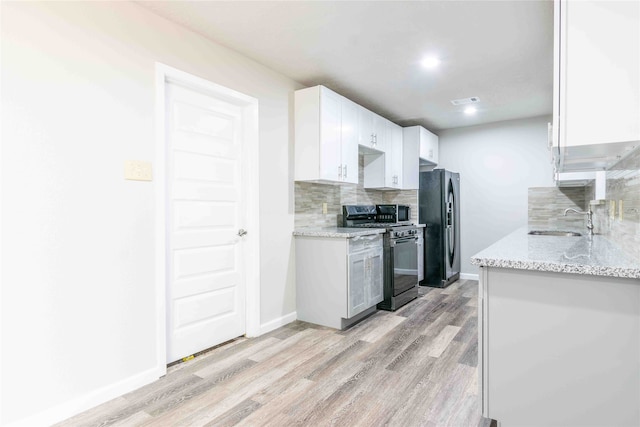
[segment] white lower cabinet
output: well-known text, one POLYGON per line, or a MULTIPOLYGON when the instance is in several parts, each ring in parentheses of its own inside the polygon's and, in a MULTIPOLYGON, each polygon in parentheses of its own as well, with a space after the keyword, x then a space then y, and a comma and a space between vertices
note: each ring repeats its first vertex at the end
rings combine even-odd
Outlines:
POLYGON ((382 275, 382 247, 366 250, 348 255, 348 296, 349 300, 348 311, 348 317, 350 318, 383 300, 382 275))
POLYGON ((297 319, 338 329, 344 329, 374 311, 377 304, 383 300, 383 257, 382 234, 348 238, 334 237, 296 236, 296 281, 297 319))

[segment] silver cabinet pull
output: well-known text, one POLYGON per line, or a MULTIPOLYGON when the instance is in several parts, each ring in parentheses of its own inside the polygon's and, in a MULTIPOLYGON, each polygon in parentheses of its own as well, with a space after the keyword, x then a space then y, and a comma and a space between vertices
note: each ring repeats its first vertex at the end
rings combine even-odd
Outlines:
POLYGON ((344 175, 344 179, 348 178, 347 177, 347 165, 344 165, 343 173, 344 175))
POLYGON ((338 178, 340 178, 341 180, 342 176, 342 166, 340 166, 342 165, 338 166, 338 178))
POLYGON ((243 229, 239 229, 237 234, 239 237, 243 237, 244 236, 248 233, 247 231, 243 229))

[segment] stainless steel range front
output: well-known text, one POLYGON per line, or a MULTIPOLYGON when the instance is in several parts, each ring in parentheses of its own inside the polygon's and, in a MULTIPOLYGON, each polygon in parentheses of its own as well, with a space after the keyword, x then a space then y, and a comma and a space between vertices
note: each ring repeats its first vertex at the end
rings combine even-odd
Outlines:
POLYGON ((378 222, 378 208, 373 205, 343 205, 343 227, 367 227, 382 228, 387 229, 383 236, 384 258, 384 299, 377 308, 394 311, 418 296, 419 254, 423 242, 422 229, 413 224, 399 223, 378 222))

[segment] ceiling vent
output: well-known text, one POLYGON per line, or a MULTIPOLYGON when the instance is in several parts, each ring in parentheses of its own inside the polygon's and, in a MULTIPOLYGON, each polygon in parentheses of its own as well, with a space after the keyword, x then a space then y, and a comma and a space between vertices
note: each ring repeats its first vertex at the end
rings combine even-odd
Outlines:
POLYGON ((480 101, 479 97, 471 97, 467 98, 459 99, 449 101, 455 106, 469 104, 477 103, 480 101))

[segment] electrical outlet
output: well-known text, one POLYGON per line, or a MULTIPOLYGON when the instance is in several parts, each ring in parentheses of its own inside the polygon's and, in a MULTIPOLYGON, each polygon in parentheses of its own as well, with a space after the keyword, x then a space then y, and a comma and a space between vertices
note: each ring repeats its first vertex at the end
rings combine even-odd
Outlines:
POLYGON ((327 203, 323 203, 322 206, 322 212, 323 214, 327 214, 328 210, 327 205, 327 203))
POLYGON ((129 180, 146 181, 152 181, 152 166, 151 162, 140 161, 136 160, 125 160, 124 167, 124 175, 125 179, 129 180))

